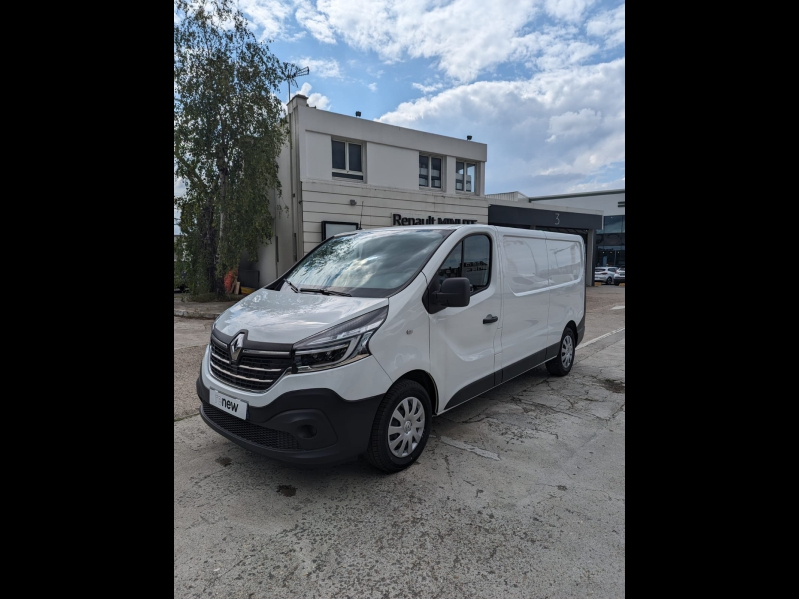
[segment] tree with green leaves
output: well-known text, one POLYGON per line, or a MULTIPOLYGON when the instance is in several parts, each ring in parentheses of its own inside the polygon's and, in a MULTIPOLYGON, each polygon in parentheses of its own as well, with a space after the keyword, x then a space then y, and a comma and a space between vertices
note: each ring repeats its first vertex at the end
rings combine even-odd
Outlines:
POLYGON ((273 190, 280 198, 277 158, 287 137, 287 126, 277 89, 289 65, 278 60, 265 44, 257 41, 246 18, 231 0, 211 0, 200 3, 174 0, 174 174, 185 182, 185 195, 174 196, 174 207, 180 211, 180 236, 176 249, 192 293, 224 292, 223 278, 230 269, 237 267, 243 252, 256 257, 258 245, 270 243, 273 233, 273 216, 270 211, 269 195, 273 190))

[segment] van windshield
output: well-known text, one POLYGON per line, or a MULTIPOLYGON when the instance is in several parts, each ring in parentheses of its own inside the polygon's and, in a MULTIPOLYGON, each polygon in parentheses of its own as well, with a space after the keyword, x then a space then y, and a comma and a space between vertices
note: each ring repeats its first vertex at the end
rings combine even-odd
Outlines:
POLYGON ((316 248, 301 260, 285 277, 281 291, 318 292, 322 290, 336 294, 346 294, 356 297, 388 297, 408 283, 413 276, 417 273, 452 230, 372 230, 330 239, 316 248))

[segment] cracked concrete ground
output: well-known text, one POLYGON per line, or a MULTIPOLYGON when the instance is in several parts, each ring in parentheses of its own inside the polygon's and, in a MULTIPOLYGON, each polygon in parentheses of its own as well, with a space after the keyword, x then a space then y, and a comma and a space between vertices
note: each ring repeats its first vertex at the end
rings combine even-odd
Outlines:
MULTIPOLYGON (((361 461, 333 468, 301 470, 252 454, 211 431, 197 416, 197 395, 190 401, 203 347, 189 347, 204 331, 178 327, 175 318, 174 597, 286 598, 305 597, 399 598, 624 597, 625 495, 624 441, 625 437, 624 330, 577 350, 576 363, 568 377, 556 378, 539 367, 433 420, 433 434, 416 465, 388 477, 361 461)), ((624 326, 624 296, 624 287, 589 288, 586 342, 624 326)))

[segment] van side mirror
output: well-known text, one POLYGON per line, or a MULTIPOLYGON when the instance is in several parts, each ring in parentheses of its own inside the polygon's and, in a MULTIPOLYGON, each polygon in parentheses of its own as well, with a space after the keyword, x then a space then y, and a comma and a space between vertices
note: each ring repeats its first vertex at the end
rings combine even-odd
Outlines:
POLYGON ((470 289, 471 287, 469 279, 464 277, 447 278, 442 282, 440 290, 431 294, 431 301, 436 304, 448 307, 464 307, 469 305, 470 299, 470 289))

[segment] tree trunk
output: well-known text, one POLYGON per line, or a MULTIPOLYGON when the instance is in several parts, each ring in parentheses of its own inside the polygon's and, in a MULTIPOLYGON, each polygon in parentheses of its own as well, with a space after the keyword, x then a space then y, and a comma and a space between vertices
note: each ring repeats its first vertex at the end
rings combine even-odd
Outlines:
POLYGON ((220 272, 219 265, 219 258, 221 246, 223 238, 224 210, 227 192, 228 178, 228 170, 226 162, 224 158, 224 149, 220 148, 217 151, 217 167, 219 172, 220 194, 220 222, 219 233, 216 242, 216 250, 214 259, 215 271, 215 289, 218 296, 222 296, 226 293, 224 283, 224 277, 226 273, 220 272))
POLYGON ((206 260, 207 270, 206 290, 210 292, 214 290, 214 283, 216 279, 215 244, 213 221, 214 210, 212 198, 208 198, 206 205, 203 211, 206 225, 203 247, 203 256, 206 260))

